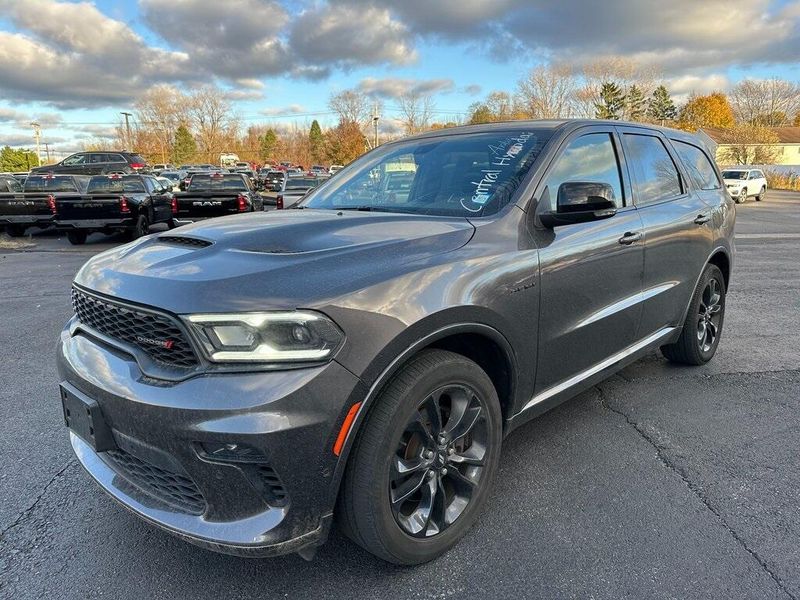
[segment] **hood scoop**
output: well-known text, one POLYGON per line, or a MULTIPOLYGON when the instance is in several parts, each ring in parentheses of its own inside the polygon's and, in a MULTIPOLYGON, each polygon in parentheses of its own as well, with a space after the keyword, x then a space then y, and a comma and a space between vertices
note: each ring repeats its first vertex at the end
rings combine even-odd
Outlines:
POLYGON ((183 246, 199 248, 211 246, 213 242, 194 237, 182 236, 160 236, 154 240, 158 243, 162 243, 183 246))

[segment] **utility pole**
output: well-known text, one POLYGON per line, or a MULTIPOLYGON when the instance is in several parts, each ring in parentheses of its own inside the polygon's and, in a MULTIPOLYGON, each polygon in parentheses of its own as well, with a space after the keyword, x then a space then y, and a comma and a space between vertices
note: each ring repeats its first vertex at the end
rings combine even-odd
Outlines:
POLYGON ((50 162, 50 158, 49 143, 45 142, 44 144, 46 153, 47 161, 48 165, 50 162))
POLYGON ((379 145, 378 128, 379 117, 378 110, 378 106, 375 102, 372 120, 373 124, 374 132, 374 147, 377 147, 379 145))
POLYGON ((130 125, 129 124, 129 118, 133 114, 126 112, 120 112, 125 117, 126 137, 126 144, 127 146, 126 150, 133 150, 132 146, 130 125))
POLYGON ((38 165, 36 166, 41 166, 40 139, 41 133, 41 128, 39 123, 35 121, 30 123, 34 130, 34 136, 36 141, 36 145, 37 159, 38 165))

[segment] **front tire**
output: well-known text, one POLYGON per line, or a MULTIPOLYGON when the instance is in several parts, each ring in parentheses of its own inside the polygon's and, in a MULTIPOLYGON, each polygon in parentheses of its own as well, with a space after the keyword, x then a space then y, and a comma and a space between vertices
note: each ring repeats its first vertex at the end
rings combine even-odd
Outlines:
POLYGON ((339 521, 346 534, 368 551, 389 562, 405 565, 420 564, 434 559, 452 547, 473 524, 488 496, 499 462, 502 431, 502 417, 497 393, 489 377, 476 363, 460 355, 442 350, 426 350, 415 357, 390 381, 375 402, 358 433, 344 478, 339 505, 339 521))
POLYGON ((747 199, 748 193, 746 188, 742 189, 739 195, 736 200, 737 201, 735 202, 740 204, 745 203, 747 199))
POLYGON ((709 264, 705 268, 691 301, 680 337, 675 343, 660 347, 663 355, 672 362, 698 366, 706 363, 714 356, 721 337, 724 319, 726 294, 724 277, 717 265, 709 264))

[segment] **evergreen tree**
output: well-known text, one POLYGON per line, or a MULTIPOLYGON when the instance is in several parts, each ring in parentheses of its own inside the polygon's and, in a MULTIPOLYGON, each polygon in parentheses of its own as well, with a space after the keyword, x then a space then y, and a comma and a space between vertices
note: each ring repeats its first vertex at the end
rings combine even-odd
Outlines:
POLYGON ((674 121, 677 116, 677 110, 673 101, 664 85, 661 85, 656 88, 648 102, 647 115, 654 121, 663 125, 667 121, 674 121))
POLYGON ((0 172, 15 172, 28 171, 30 168, 38 165, 36 153, 32 151, 23 149, 13 149, 8 146, 4 146, 0 152, 0 172))
POLYGON ((607 82, 602 84, 600 92, 600 101, 595 103, 595 118, 602 119, 606 119, 619 120, 624 113, 626 98, 619 86, 613 82, 607 82))
POLYGON ((309 148, 312 161, 316 163, 322 162, 325 154, 324 143, 324 137, 320 125, 316 119, 312 121, 309 133, 309 148))
POLYGON ((626 119, 633 121, 641 121, 645 115, 646 111, 646 103, 644 95, 639 87, 634 84, 629 89, 626 98, 626 119))
POLYGON ((185 164, 193 160, 197 153, 197 145, 195 140, 191 133, 186 126, 180 125, 175 132, 172 155, 172 159, 175 165, 185 164))
POLYGON ((277 135, 273 129, 268 129, 259 139, 259 156, 262 162, 265 163, 272 159, 277 145, 277 135))

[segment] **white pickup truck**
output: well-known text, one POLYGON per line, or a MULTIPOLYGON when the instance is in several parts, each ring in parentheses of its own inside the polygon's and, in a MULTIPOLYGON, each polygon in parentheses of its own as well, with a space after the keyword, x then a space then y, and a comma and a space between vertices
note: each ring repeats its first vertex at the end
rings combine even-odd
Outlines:
POLYGON ((763 200, 767 189, 767 181, 764 173, 760 169, 740 168, 732 168, 723 171, 722 174, 725 185, 732 198, 738 203, 744 203, 749 196, 754 196, 757 202, 763 200))

